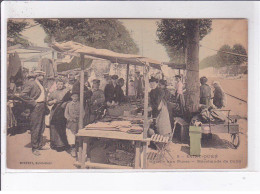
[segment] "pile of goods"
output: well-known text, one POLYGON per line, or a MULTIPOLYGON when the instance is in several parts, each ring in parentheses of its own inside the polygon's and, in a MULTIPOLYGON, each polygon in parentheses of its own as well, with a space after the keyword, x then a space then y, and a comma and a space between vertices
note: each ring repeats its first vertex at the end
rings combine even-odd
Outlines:
POLYGON ((116 120, 118 121, 104 122, 99 122, 90 124, 85 127, 86 130, 100 130, 115 131, 119 131, 134 134, 140 134, 143 132, 142 121, 138 120, 140 121, 135 120, 133 121, 120 121, 116 120))

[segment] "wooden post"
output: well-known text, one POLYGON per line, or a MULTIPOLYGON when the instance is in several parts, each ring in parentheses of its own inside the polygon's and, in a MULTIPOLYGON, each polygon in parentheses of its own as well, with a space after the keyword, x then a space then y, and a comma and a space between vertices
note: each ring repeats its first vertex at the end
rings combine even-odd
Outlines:
MULTIPOLYGON (((148 113, 148 95, 149 79, 148 75, 149 69, 149 63, 145 65, 144 70, 145 87, 144 96, 144 123, 143 138, 145 139, 147 138, 147 134, 149 126, 148 113)), ((146 154, 147 144, 145 143, 143 143, 142 156, 143 168, 146 168, 146 160, 147 162, 146 154)))
POLYGON ((80 63, 81 67, 80 78, 80 110, 79 125, 79 129, 82 129, 83 127, 84 107, 84 54, 80 54, 80 63))
POLYGON ((144 68, 145 68, 144 78, 145 80, 145 84, 144 99, 144 131, 143 135, 144 139, 147 138, 147 133, 149 125, 148 120, 148 89, 149 85, 148 70, 149 66, 145 66, 144 68))
POLYGON ((127 64, 126 75, 126 96, 128 96, 128 90, 129 86, 128 88, 129 82, 129 66, 131 65, 127 64))

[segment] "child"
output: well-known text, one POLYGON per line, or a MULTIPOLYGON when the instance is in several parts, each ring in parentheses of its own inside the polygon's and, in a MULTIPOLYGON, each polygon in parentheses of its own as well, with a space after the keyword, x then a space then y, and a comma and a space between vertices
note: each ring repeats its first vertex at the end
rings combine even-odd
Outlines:
POLYGON ((78 124, 79 120, 80 110, 79 95, 77 92, 73 92, 71 96, 72 100, 72 101, 67 104, 64 115, 67 120, 67 127, 66 132, 68 140, 68 142, 71 147, 71 153, 72 157, 76 157, 75 143, 76 139, 75 138, 79 128, 78 124))

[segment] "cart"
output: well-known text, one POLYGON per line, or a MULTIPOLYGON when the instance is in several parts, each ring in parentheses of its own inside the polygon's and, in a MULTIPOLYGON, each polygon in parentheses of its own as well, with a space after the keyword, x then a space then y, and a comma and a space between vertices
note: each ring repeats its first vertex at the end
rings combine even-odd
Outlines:
POLYGON ((237 149, 238 148, 240 144, 239 131, 239 125, 236 120, 231 119, 230 112, 232 110, 217 110, 220 111, 226 112, 228 113, 227 118, 224 123, 210 123, 212 122, 207 123, 203 123, 201 126, 201 130, 203 134, 211 134, 222 133, 226 133, 230 134, 231 142, 235 149, 237 149))
MULTIPOLYGON (((225 122, 221 123, 211 123, 213 122, 205 123, 200 123, 202 135, 203 134, 209 134, 226 133, 230 134, 231 142, 234 148, 236 149, 238 148, 240 144, 239 131, 239 125, 235 119, 232 119, 232 116, 230 116, 230 111, 232 110, 217 110, 220 111, 226 112, 228 113, 225 122)), ((184 120, 184 119, 180 117, 176 117, 174 118, 175 122, 175 127, 176 129, 180 129, 180 140, 181 142, 188 141, 189 133, 189 123, 184 120)))

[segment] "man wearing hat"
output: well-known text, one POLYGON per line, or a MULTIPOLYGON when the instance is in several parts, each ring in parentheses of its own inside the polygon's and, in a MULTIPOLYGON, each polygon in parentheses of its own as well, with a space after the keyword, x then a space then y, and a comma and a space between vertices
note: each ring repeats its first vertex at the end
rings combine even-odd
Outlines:
POLYGON ((43 142, 43 133, 45 129, 45 114, 47 109, 46 102, 46 92, 43 86, 43 81, 45 73, 42 71, 35 71, 34 73, 36 77, 36 79, 35 80, 31 80, 26 83, 20 95, 20 97, 24 99, 28 104, 31 108, 32 110, 30 118, 31 132, 31 137, 32 153, 37 156, 41 155, 40 154, 39 150, 49 149, 47 148, 49 147, 44 147, 43 142))
POLYGON ((139 71, 134 72, 136 73, 135 80, 134 79, 134 84, 136 91, 136 98, 138 99, 143 98, 144 93, 143 80, 141 76, 139 71))
POLYGON ((157 118, 157 117, 159 113, 158 107, 161 100, 163 96, 162 90, 158 87, 158 79, 156 79, 156 78, 152 76, 151 79, 149 79, 150 86, 151 90, 149 94, 150 100, 150 102, 149 103, 152 109, 152 116, 153 118, 157 118))
POLYGON ((185 101, 183 93, 184 91, 184 86, 181 80, 181 76, 180 75, 176 75, 175 78, 177 83, 176 84, 176 99, 179 105, 180 111, 182 115, 184 115, 185 109, 185 101))
MULTIPOLYGON (((85 81, 84 86, 84 105, 85 115, 83 121, 84 126, 88 124, 89 124, 90 116, 90 106, 92 94, 93 94, 91 90, 87 87, 88 83, 88 72, 84 72, 84 83, 85 81)), ((80 90, 80 77, 79 80, 76 81, 73 85, 72 89, 72 93, 78 92, 79 94, 80 90)))
POLYGON ((106 85, 110 83, 112 83, 110 75, 108 73, 104 73, 103 75, 103 79, 101 79, 100 88, 100 89, 104 91, 106 85))
POLYGON ((76 82, 77 80, 76 79, 76 75, 74 71, 70 71, 68 75, 68 82, 65 84, 66 88, 70 90, 71 91, 73 86, 76 82))
POLYGON ((204 76, 200 78, 200 84, 201 82, 200 91, 200 104, 203 104, 207 106, 208 107, 210 106, 211 94, 211 89, 209 85, 207 83, 208 79, 204 76))
POLYGON ((115 89, 117 85, 118 76, 116 75, 112 75, 114 76, 111 76, 112 83, 107 84, 104 90, 105 100, 106 104, 109 106, 115 105, 115 101, 116 95, 115 89))
POLYGON ((92 92, 93 94, 91 98, 91 103, 90 108, 91 106, 90 123, 91 123, 95 121, 98 115, 98 111, 101 109, 104 104, 105 100, 104 92, 100 89, 99 88, 100 84, 100 80, 96 79, 95 79, 91 82, 93 82, 92 88, 92 92))

